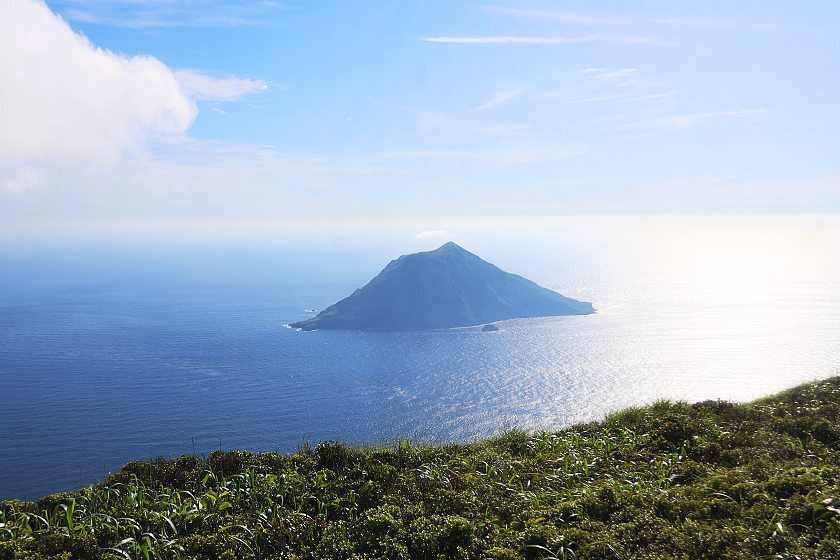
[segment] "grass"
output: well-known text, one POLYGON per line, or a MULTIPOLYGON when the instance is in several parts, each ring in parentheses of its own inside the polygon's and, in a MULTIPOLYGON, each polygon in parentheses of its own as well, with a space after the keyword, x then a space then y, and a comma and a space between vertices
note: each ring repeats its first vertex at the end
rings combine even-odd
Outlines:
POLYGON ((130 463, 103 483, 75 492, 49 496, 37 502, 0 501, 0 559, 119 559, 240 558, 285 559, 305 558, 538 559, 703 559, 821 559, 840 558, 840 376, 747 404, 716 401, 693 404, 663 402, 614 414, 604 421, 559 431, 532 434, 514 431, 489 440, 460 445, 419 446, 406 441, 390 446, 357 448, 329 442, 288 455, 234 451, 130 463))

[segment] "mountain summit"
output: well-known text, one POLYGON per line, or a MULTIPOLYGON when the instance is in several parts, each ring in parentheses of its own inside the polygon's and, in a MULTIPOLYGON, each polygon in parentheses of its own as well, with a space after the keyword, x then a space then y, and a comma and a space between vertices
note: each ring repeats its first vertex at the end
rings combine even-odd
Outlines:
POLYGON ((593 305, 565 297, 520 276, 505 272, 452 242, 448 242, 436 250, 405 255, 391 262, 371 281, 348 297, 327 308, 315 317, 290 325, 304 330, 327 329, 355 329, 408 330, 470 326, 515 318, 589 314, 594 312, 593 305))

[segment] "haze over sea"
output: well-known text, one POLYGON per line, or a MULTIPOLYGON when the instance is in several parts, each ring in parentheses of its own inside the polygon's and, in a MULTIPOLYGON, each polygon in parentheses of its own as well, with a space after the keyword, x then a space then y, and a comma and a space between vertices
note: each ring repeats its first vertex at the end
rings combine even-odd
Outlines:
POLYGON ((223 449, 294 451, 300 444, 331 440, 382 442, 405 436, 434 441, 463 441, 509 428, 548 429, 600 418, 610 411, 663 398, 748 400, 804 381, 837 374, 840 363, 840 224, 836 216, 735 216, 727 217, 591 217, 457 221, 459 228, 415 237, 414 224, 393 222, 386 228, 349 225, 341 235, 312 228, 309 237, 292 228, 262 231, 258 234, 174 241, 170 238, 50 241, 8 237, 0 240, 0 402, 0 498, 32 498, 89 483, 131 460, 223 449), (499 332, 483 333, 476 328, 414 332, 297 331, 282 327, 349 294, 401 253, 432 249, 450 239, 499 266, 574 298, 594 302, 597 315, 507 321, 499 332))

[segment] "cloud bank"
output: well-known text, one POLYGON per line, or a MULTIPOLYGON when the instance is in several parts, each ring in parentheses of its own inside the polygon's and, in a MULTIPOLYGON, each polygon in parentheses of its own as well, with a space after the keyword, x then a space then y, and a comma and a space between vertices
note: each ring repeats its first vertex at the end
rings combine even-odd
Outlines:
POLYGON ((186 70, 175 72, 175 76, 185 93, 193 99, 204 101, 215 101, 219 102, 234 101, 248 94, 266 91, 268 87, 265 81, 233 76, 225 78, 214 78, 202 73, 186 70))
MULTIPOLYGON (((85 37, 75 32, 40 0, 16 0, 0 2, 0 103, 0 172, 8 176, 20 176, 22 166, 41 163, 57 164, 68 163, 96 164, 114 162, 127 153, 142 148, 148 141, 182 136, 192 124, 198 110, 171 70, 157 59, 145 56, 123 56, 96 47, 85 37)), ((32 184, 32 178, 28 175, 14 184, 32 184)))

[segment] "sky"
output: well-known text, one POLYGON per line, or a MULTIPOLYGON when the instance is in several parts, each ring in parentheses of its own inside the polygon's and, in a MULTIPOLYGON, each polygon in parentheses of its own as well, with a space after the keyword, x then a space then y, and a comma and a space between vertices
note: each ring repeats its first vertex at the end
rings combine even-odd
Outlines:
POLYGON ((413 220, 425 225, 417 235, 444 238, 447 223, 455 219, 605 214, 807 214, 840 212, 840 4, 833 1, 517 1, 513 0, 408 2, 269 0, 4 0, 0 10, 0 232, 63 232, 84 227, 96 232, 244 228, 278 223, 317 228, 332 223, 413 220))

